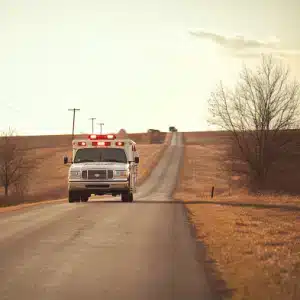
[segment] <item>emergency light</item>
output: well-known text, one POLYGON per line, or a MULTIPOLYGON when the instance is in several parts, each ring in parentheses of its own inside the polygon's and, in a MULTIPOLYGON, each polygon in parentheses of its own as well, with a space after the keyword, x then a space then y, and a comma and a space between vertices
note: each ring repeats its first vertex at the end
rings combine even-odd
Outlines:
POLYGON ((86 142, 82 141, 80 141, 79 143, 78 141, 78 146, 86 146, 86 142))
MULTIPOLYGON (((116 135, 114 134, 108 134, 102 135, 94 134, 90 134, 87 138, 93 142, 85 141, 79 141, 73 142, 73 146, 75 146, 77 143, 77 146, 86 147, 91 146, 91 145, 95 147, 100 146, 112 146, 112 142, 106 140, 114 140, 116 139, 116 135)), ((125 146, 125 142, 116 140, 113 144, 114 146, 123 147, 125 146)), ((132 143, 130 143, 132 146, 132 151, 136 151, 135 145, 132 145, 132 143)))
POLYGON ((92 142, 92 146, 110 146, 111 144, 111 142, 97 141, 99 142, 92 142))
POLYGON ((92 134, 87 137, 91 140, 112 140, 116 139, 116 136, 114 134, 100 135, 92 134))

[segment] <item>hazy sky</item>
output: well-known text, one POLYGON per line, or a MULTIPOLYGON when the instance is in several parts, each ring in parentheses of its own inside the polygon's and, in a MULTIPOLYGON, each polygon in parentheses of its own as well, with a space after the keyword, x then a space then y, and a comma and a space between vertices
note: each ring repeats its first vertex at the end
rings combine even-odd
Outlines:
POLYGON ((300 0, 157 0, 22 0, 0 0, 0 110, 0 130, 5 130, 10 126, 16 129, 19 134, 57 134, 71 132, 72 113, 67 110, 74 107, 82 109, 77 114, 76 133, 92 131, 90 117, 97 117, 96 122, 105 122, 104 130, 111 132, 124 128, 130 132, 138 132, 153 128, 168 130, 168 126, 174 125, 182 131, 206 130, 207 109, 206 102, 219 79, 229 83, 234 83, 243 61, 251 65, 261 51, 283 55, 296 75, 300 75, 300 0))

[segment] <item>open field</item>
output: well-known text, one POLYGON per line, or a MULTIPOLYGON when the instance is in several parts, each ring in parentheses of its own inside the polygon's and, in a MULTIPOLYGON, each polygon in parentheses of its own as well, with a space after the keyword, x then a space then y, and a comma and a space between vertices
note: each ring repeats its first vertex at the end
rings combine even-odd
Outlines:
POLYGON ((203 242, 206 246, 205 260, 210 279, 219 294, 225 299, 300 299, 300 197, 271 195, 255 197, 248 194, 246 190, 238 189, 230 190, 228 178, 219 167, 221 155, 226 143, 226 135, 210 133, 189 133, 184 136, 186 143, 183 164, 180 176, 180 182, 174 194, 175 199, 186 201, 185 202, 190 214, 190 218, 196 227, 198 240, 203 242), (211 186, 215 186, 215 197, 210 199, 211 186))
MULTIPOLYGON (((71 147, 72 137, 71 135, 45 135, 43 136, 19 136, 13 137, 17 143, 21 143, 26 149, 49 148, 54 148, 71 147)), ((163 143, 165 139, 166 132, 161 132, 159 133, 128 133, 128 137, 132 139, 139 144, 149 144, 154 142, 159 143, 163 143)), ((86 139, 89 134, 76 134, 74 138, 77 139, 83 138, 86 139)))
MULTIPOLYGON (((274 164, 270 172, 267 180, 265 184, 265 190, 269 193, 281 193, 293 195, 300 195, 300 171, 299 167, 300 161, 300 130, 291 130, 285 133, 285 138, 288 138, 293 141, 289 146, 289 155, 274 164)), ((218 151, 224 150, 226 146, 230 145, 230 133, 218 131, 214 132, 189 132, 184 134, 186 145, 203 146, 204 151, 217 151, 220 159, 223 152, 218 151)), ((242 182, 236 177, 233 182, 237 186, 242 182)))
MULTIPOLYGON (((30 201, 53 200, 67 197, 67 180, 68 166, 63 164, 63 157, 66 153, 70 158, 71 154, 71 149, 70 144, 71 140, 71 136, 43 136, 39 137, 34 136, 30 137, 20 137, 19 141, 28 148, 27 155, 35 159, 36 163, 36 168, 33 172, 28 187, 28 196, 26 197, 26 201, 30 201)), ((140 184, 149 175, 149 171, 154 167, 161 156, 166 145, 164 143, 160 144, 144 144, 143 141, 149 134, 132 134, 131 138, 138 142, 138 149, 140 157, 138 184, 140 184)), ((9 204, 16 204, 20 200, 9 198, 9 204)), ((161 140, 163 143, 166 136, 164 132, 162 136, 161 140)), ((2 205, 7 205, 7 203, 2 202, 2 205)), ((2 188, 1 192, 4 192, 2 188)))

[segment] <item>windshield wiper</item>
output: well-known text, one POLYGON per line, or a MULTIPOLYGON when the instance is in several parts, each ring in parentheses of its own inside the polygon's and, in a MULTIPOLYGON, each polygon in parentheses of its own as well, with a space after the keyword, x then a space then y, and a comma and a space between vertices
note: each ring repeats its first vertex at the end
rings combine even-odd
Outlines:
POLYGON ((114 159, 106 159, 102 161, 105 162, 111 162, 122 163, 124 162, 114 159))
POLYGON ((94 162, 94 160, 88 159, 83 159, 85 160, 75 161, 75 163, 89 162, 94 162))

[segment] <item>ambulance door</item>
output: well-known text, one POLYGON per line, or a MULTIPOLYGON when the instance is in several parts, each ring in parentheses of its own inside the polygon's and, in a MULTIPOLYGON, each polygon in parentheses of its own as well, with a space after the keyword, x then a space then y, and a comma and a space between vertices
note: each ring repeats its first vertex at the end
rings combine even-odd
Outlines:
POLYGON ((72 161, 73 164, 74 160, 77 150, 76 148, 73 148, 71 161, 72 161))
POLYGON ((134 185, 135 191, 136 192, 137 181, 138 177, 138 165, 135 161, 135 158, 138 157, 139 157, 136 147, 136 145, 133 145, 133 166, 134 170, 133 174, 134 178, 134 182, 135 186, 134 185))
POLYGON ((131 158, 130 171, 130 175, 131 189, 134 194, 136 192, 137 176, 137 165, 134 160, 135 160, 135 144, 131 145, 130 154, 131 158))

